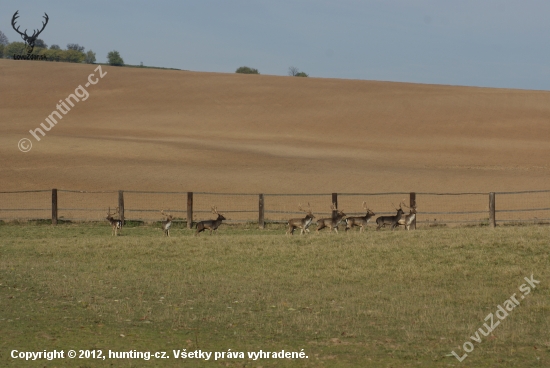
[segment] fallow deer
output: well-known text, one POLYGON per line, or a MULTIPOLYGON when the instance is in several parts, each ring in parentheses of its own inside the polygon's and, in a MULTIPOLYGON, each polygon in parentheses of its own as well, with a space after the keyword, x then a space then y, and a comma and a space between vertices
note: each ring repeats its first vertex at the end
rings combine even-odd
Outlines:
POLYGON ((410 227, 414 221, 415 221, 417 212, 416 211, 416 205, 412 206, 412 208, 405 205, 405 207, 409 208, 410 209, 410 213, 403 218, 403 217, 398 221, 398 225, 404 225, 407 230, 410 230, 410 227))
POLYGON ((395 216, 381 216, 376 219, 377 226, 376 230, 378 230, 382 227, 385 227, 385 225, 391 225, 391 229, 394 230, 394 228, 399 225, 398 224, 400 220, 404 213, 402 209, 402 202, 397 210, 397 208, 396 207, 397 213, 395 216))
POLYGON ((364 200, 363 205, 363 207, 367 212, 365 216, 351 217, 346 217, 345 222, 346 220, 346 226, 345 231, 347 231, 355 226, 359 226, 360 228, 360 232, 363 232, 365 227, 371 219, 372 217, 376 215, 373 211, 368 208, 366 203, 364 200))
POLYGON ((334 230, 337 234, 338 232, 338 226, 342 220, 347 215, 342 211, 337 209, 336 205, 334 202, 331 206, 331 210, 333 211, 337 211, 336 215, 334 215, 330 218, 326 218, 320 219, 316 222, 318 226, 316 231, 318 232, 322 229, 326 227, 330 227, 330 231, 334 230))
POLYGON ((112 236, 117 236, 117 231, 122 228, 123 224, 121 220, 113 219, 113 215, 119 214, 119 207, 117 207, 115 213, 111 214, 110 211, 110 207, 109 207, 106 218, 109 222, 112 227, 112 236))
POLYGON ((166 220, 161 223, 162 224, 162 228, 164 232, 165 235, 170 237, 170 233, 169 233, 173 218, 174 217, 170 214, 167 214, 162 210, 161 209, 161 213, 165 218, 166 216, 166 220))
POLYGON ((213 230, 217 230, 218 226, 219 227, 223 220, 227 220, 226 219, 222 214, 218 213, 217 208, 218 207, 211 207, 212 209, 212 213, 218 216, 216 220, 208 220, 202 221, 197 223, 196 228, 196 234, 194 235, 198 235, 198 234, 206 229, 210 229, 210 234, 212 235, 213 230))
POLYGON ((305 212, 306 216, 303 218, 296 218, 288 220, 288 229, 286 233, 287 234, 293 235, 294 230, 297 228, 301 228, 300 236, 305 232, 309 232, 308 228, 312 222, 315 217, 312 213, 309 203, 308 204, 309 210, 307 211, 302 208, 301 204, 299 204, 299 210, 305 212))

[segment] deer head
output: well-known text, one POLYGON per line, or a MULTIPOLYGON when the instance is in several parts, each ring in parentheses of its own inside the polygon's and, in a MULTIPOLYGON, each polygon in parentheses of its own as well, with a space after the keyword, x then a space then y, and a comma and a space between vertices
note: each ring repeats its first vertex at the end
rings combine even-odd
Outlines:
POLYGON ((400 208, 395 207, 395 206, 392 202, 392 204, 395 208, 398 213, 404 214, 404 212, 402 208, 402 205, 404 205, 404 200, 400 202, 399 207, 400 208))
POLYGON ((331 210, 333 211, 337 211, 339 216, 346 216, 344 212, 340 210, 337 209, 337 207, 336 203, 333 203, 331 206, 331 210))
POLYGON ((312 212, 311 207, 309 201, 308 203, 308 210, 304 210, 301 205, 301 203, 299 203, 299 207, 298 207, 300 211, 305 212, 308 217, 315 218, 315 217, 312 212))
POLYGON ((164 210, 161 210, 161 214, 165 217, 166 217, 167 222, 168 221, 171 221, 173 218, 174 217, 170 214, 168 214, 164 213, 164 210))
POLYGON ((110 214, 110 206, 107 213, 107 218, 108 220, 113 219, 113 216, 119 213, 119 207, 117 207, 115 213, 110 214))
POLYGON ((374 216, 375 216, 375 213, 373 211, 368 208, 366 201, 363 202, 363 207, 367 213, 367 215, 374 216))
POLYGON ((410 207, 405 204, 404 203, 403 201, 403 205, 405 205, 405 207, 409 208, 410 212, 410 214, 414 214, 412 213, 416 214, 417 213, 416 210, 417 209, 416 204, 414 206, 410 207))
POLYGON ((223 214, 218 213, 217 206, 212 206, 211 209, 212 209, 212 213, 218 216, 218 219, 225 220, 227 219, 223 216, 223 214))
POLYGON ((19 31, 19 25, 16 29, 16 21, 18 17, 19 19, 18 11, 13 15, 11 23, 14 30, 21 35, 21 37, 29 47, 27 51, 28 54, 32 53, 36 41, 41 32, 46 28, 49 18, 46 12, 43 17, 46 21, 41 23, 43 23, 42 29, 38 30, 37 28, 30 37, 27 33, 27 28, 23 33, 19 31))

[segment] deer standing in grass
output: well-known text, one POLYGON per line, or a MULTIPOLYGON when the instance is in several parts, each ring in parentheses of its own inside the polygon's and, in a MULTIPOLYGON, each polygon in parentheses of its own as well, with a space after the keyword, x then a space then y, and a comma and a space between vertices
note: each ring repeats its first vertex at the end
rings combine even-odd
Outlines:
POLYGON ((117 236, 117 231, 122 228, 123 224, 121 220, 114 219, 113 216, 119 213, 119 207, 117 207, 115 213, 111 214, 110 211, 110 207, 109 207, 106 218, 109 222, 112 227, 112 236, 117 236))
POLYGON ((166 217, 166 220, 161 223, 162 224, 162 228, 164 232, 165 235, 170 237, 170 233, 169 233, 173 218, 174 217, 170 214, 165 214, 163 210, 161 210, 161 214, 165 217, 166 217))
POLYGON ((217 230, 217 228, 221 225, 222 221, 227 219, 223 216, 223 214, 218 213, 217 208, 218 207, 211 207, 212 211, 212 213, 218 216, 216 220, 208 220, 202 221, 197 223, 196 228, 196 235, 205 230, 208 229, 210 230, 210 235, 212 235, 213 230, 217 230))
POLYGON ((305 232, 309 232, 308 228, 312 222, 315 217, 312 213, 309 203, 308 204, 309 210, 305 211, 299 203, 299 210, 306 213, 306 216, 303 218, 296 218, 288 220, 288 229, 286 233, 287 234, 293 235, 294 230, 297 228, 301 228, 300 236, 305 232))
POLYGON ((346 215, 343 211, 337 209, 336 205, 334 202, 331 206, 331 210, 333 211, 337 211, 336 215, 334 215, 330 218, 326 218, 320 219, 316 222, 318 226, 316 230, 318 232, 322 229, 326 227, 330 227, 330 231, 334 230, 337 234, 338 232, 338 226, 339 224, 346 215))
POLYGON ((360 228, 360 233, 364 231, 364 227, 368 224, 372 217, 376 215, 373 211, 369 209, 365 201, 363 203, 363 207, 367 212, 365 216, 351 217, 346 217, 345 222, 346 220, 346 226, 345 231, 347 231, 355 226, 359 226, 360 228))
POLYGON ((381 216, 376 219, 377 226, 376 230, 378 230, 382 227, 385 227, 385 225, 391 225, 391 230, 395 230, 394 229, 398 224, 402 217, 404 213, 403 209, 402 211, 402 207, 403 201, 399 206, 398 210, 396 207, 397 214, 394 216, 381 216))
POLYGON ((410 213, 403 218, 403 216, 398 222, 399 225, 404 225, 407 230, 410 230, 410 227, 414 221, 415 221, 417 212, 416 211, 416 205, 409 207, 405 205, 405 207, 409 208, 410 209, 410 213))

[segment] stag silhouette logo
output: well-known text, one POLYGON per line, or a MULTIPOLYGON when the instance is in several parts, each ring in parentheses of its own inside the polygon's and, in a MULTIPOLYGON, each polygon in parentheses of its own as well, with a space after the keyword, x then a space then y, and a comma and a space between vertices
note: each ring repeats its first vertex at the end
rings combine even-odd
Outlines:
POLYGON ((12 18, 12 26, 15 31, 20 34, 22 39, 24 40, 26 45, 27 55, 29 55, 33 52, 36 40, 41 33, 45 28, 48 22, 49 18, 46 12, 43 18, 46 20, 42 22, 42 29, 38 30, 38 29, 34 30, 33 34, 29 36, 26 28, 24 32, 19 31, 20 26, 16 26, 16 20, 19 18, 18 11, 16 11, 12 18))

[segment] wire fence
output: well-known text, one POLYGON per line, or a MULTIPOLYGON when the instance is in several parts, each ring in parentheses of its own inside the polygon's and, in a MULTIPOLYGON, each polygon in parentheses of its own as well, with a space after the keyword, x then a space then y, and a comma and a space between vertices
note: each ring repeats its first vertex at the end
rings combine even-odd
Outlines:
MULTIPOLYGON (((317 219, 331 216, 331 205, 334 201, 348 216, 365 216, 363 201, 378 216, 394 215, 400 203, 410 207, 415 201, 417 210, 416 223, 418 227, 427 226, 488 225, 491 220, 490 193, 415 193, 403 192, 379 193, 276 194, 177 192, 117 191, 93 191, 59 190, 46 190, 0 192, 0 221, 21 221, 84 222, 105 221, 108 211, 114 212, 117 207, 122 207, 121 215, 125 221, 150 223, 163 220, 162 210, 173 215, 176 222, 188 224, 189 220, 193 222, 214 218, 212 206, 227 218, 227 223, 286 223, 290 218, 303 217, 305 212, 299 210, 299 205, 305 210, 311 209, 317 219)), ((550 189, 541 191, 499 192, 494 193, 494 216, 496 224, 521 223, 550 223, 550 189)), ((409 209, 403 207, 407 215, 409 209)))

